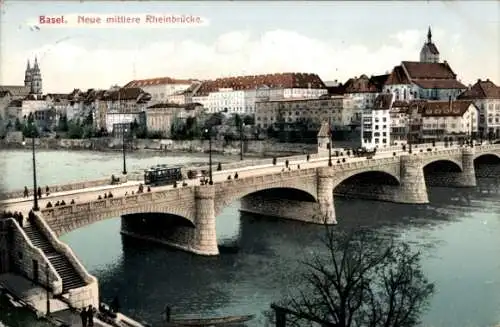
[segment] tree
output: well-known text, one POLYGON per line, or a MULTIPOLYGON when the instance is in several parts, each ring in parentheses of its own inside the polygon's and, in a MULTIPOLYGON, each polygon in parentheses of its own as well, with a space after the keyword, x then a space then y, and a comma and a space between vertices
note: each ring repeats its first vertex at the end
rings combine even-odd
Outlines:
POLYGON ((67 132, 69 128, 67 117, 66 115, 61 115, 59 118, 58 124, 56 129, 60 132, 67 132))
POLYGON ((179 140, 184 138, 185 136, 185 131, 186 127, 184 122, 181 118, 177 117, 175 117, 171 125, 171 137, 174 139, 179 140))
POLYGON ((323 321, 325 326, 348 327, 413 327, 420 323, 419 318, 434 291, 434 284, 429 282, 423 273, 420 262, 421 256, 419 252, 412 251, 408 244, 378 239, 364 231, 348 234, 333 233, 333 229, 327 228, 325 243, 327 252, 325 256, 317 255, 304 263, 306 269, 302 276, 305 283, 304 288, 283 301, 283 305, 297 313, 296 317, 311 317, 323 321))
POLYGON ((23 127, 23 124, 21 123, 19 118, 16 118, 14 126, 15 126, 15 131, 22 131, 23 127))
POLYGON ((243 123, 248 126, 249 125, 254 125, 255 123, 255 119, 253 115, 245 115, 243 119, 243 123))

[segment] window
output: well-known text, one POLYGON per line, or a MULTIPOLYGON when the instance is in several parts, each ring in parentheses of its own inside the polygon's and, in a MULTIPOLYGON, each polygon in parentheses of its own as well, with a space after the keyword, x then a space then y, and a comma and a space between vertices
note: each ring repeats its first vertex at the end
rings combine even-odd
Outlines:
POLYGON ((379 142, 379 138, 375 138, 374 141, 374 143, 378 144, 379 142))
POLYGON ((387 121, 387 118, 385 117, 383 117, 382 121, 385 122, 387 121))
POLYGON ((387 136, 387 134, 388 133, 384 132, 383 131, 382 136, 386 137, 384 136, 387 136))

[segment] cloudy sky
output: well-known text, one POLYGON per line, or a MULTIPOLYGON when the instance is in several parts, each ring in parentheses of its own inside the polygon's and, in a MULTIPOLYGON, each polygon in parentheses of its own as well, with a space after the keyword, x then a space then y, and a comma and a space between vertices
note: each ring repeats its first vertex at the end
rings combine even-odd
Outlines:
POLYGON ((420 48, 425 40, 428 26, 432 25, 433 37, 443 59, 447 60, 464 83, 489 78, 500 84, 500 1, 473 1, 349 2, 212 2, 55 2, 4 0, 2 7, 0 33, 0 84, 18 85, 23 83, 26 61, 37 56, 42 71, 44 92, 67 92, 75 88, 107 88, 114 84, 122 85, 131 80, 167 76, 177 78, 195 78, 204 79, 235 75, 283 72, 316 72, 325 81, 346 79, 364 73, 368 75, 385 73, 403 60, 418 60, 420 48), (199 17, 198 23, 184 24, 148 24, 144 22, 146 14, 160 16, 172 14, 199 17), (128 25, 105 23, 106 17, 115 15, 141 18, 141 22, 128 25), (65 24, 53 25, 39 24, 39 15, 64 17, 65 24), (78 24, 77 15, 89 17, 101 16, 102 24, 78 24))

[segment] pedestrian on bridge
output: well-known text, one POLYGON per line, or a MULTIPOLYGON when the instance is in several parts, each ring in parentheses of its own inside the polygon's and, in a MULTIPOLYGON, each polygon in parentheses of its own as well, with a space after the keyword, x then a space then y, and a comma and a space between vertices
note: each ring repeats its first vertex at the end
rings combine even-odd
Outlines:
POLYGON ((38 197, 39 198, 43 197, 42 196, 42 191, 41 187, 38 187, 37 191, 38 197))
POLYGON ((89 305, 87 311, 88 326, 90 327, 94 326, 94 324, 93 319, 96 312, 95 307, 94 309, 92 305, 89 305))
POLYGON ((29 192, 27 186, 25 186, 24 189, 24 196, 26 199, 29 195, 29 192))
POLYGON ((88 315, 86 307, 85 309, 84 307, 80 313, 80 317, 82 322, 82 326, 85 327, 87 327, 87 323, 88 321, 87 317, 88 315))
POLYGON ((45 189, 46 193, 46 196, 49 196, 50 192, 50 190, 48 186, 47 185, 45 189))

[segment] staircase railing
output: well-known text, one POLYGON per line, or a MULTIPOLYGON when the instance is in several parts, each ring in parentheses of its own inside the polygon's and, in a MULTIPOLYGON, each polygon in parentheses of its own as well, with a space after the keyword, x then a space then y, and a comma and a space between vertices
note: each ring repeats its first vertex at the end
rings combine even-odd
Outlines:
MULTIPOLYGON (((48 272, 46 269, 42 269, 42 275, 39 282, 53 291, 51 292, 55 295, 61 294, 63 289, 62 277, 58 273, 45 254, 40 248, 34 246, 29 237, 15 219, 9 217, 8 221, 13 227, 15 239, 19 239, 15 241, 16 247, 16 257, 18 251, 24 254, 21 258, 16 259, 21 262, 23 273, 29 275, 26 268, 31 266, 32 262, 22 262, 28 260, 36 260, 40 263, 43 263, 46 268, 48 265, 48 272), (46 285, 47 275, 48 274, 49 285, 46 285)), ((33 278, 33 273, 31 270, 31 276, 27 277, 33 278)))

